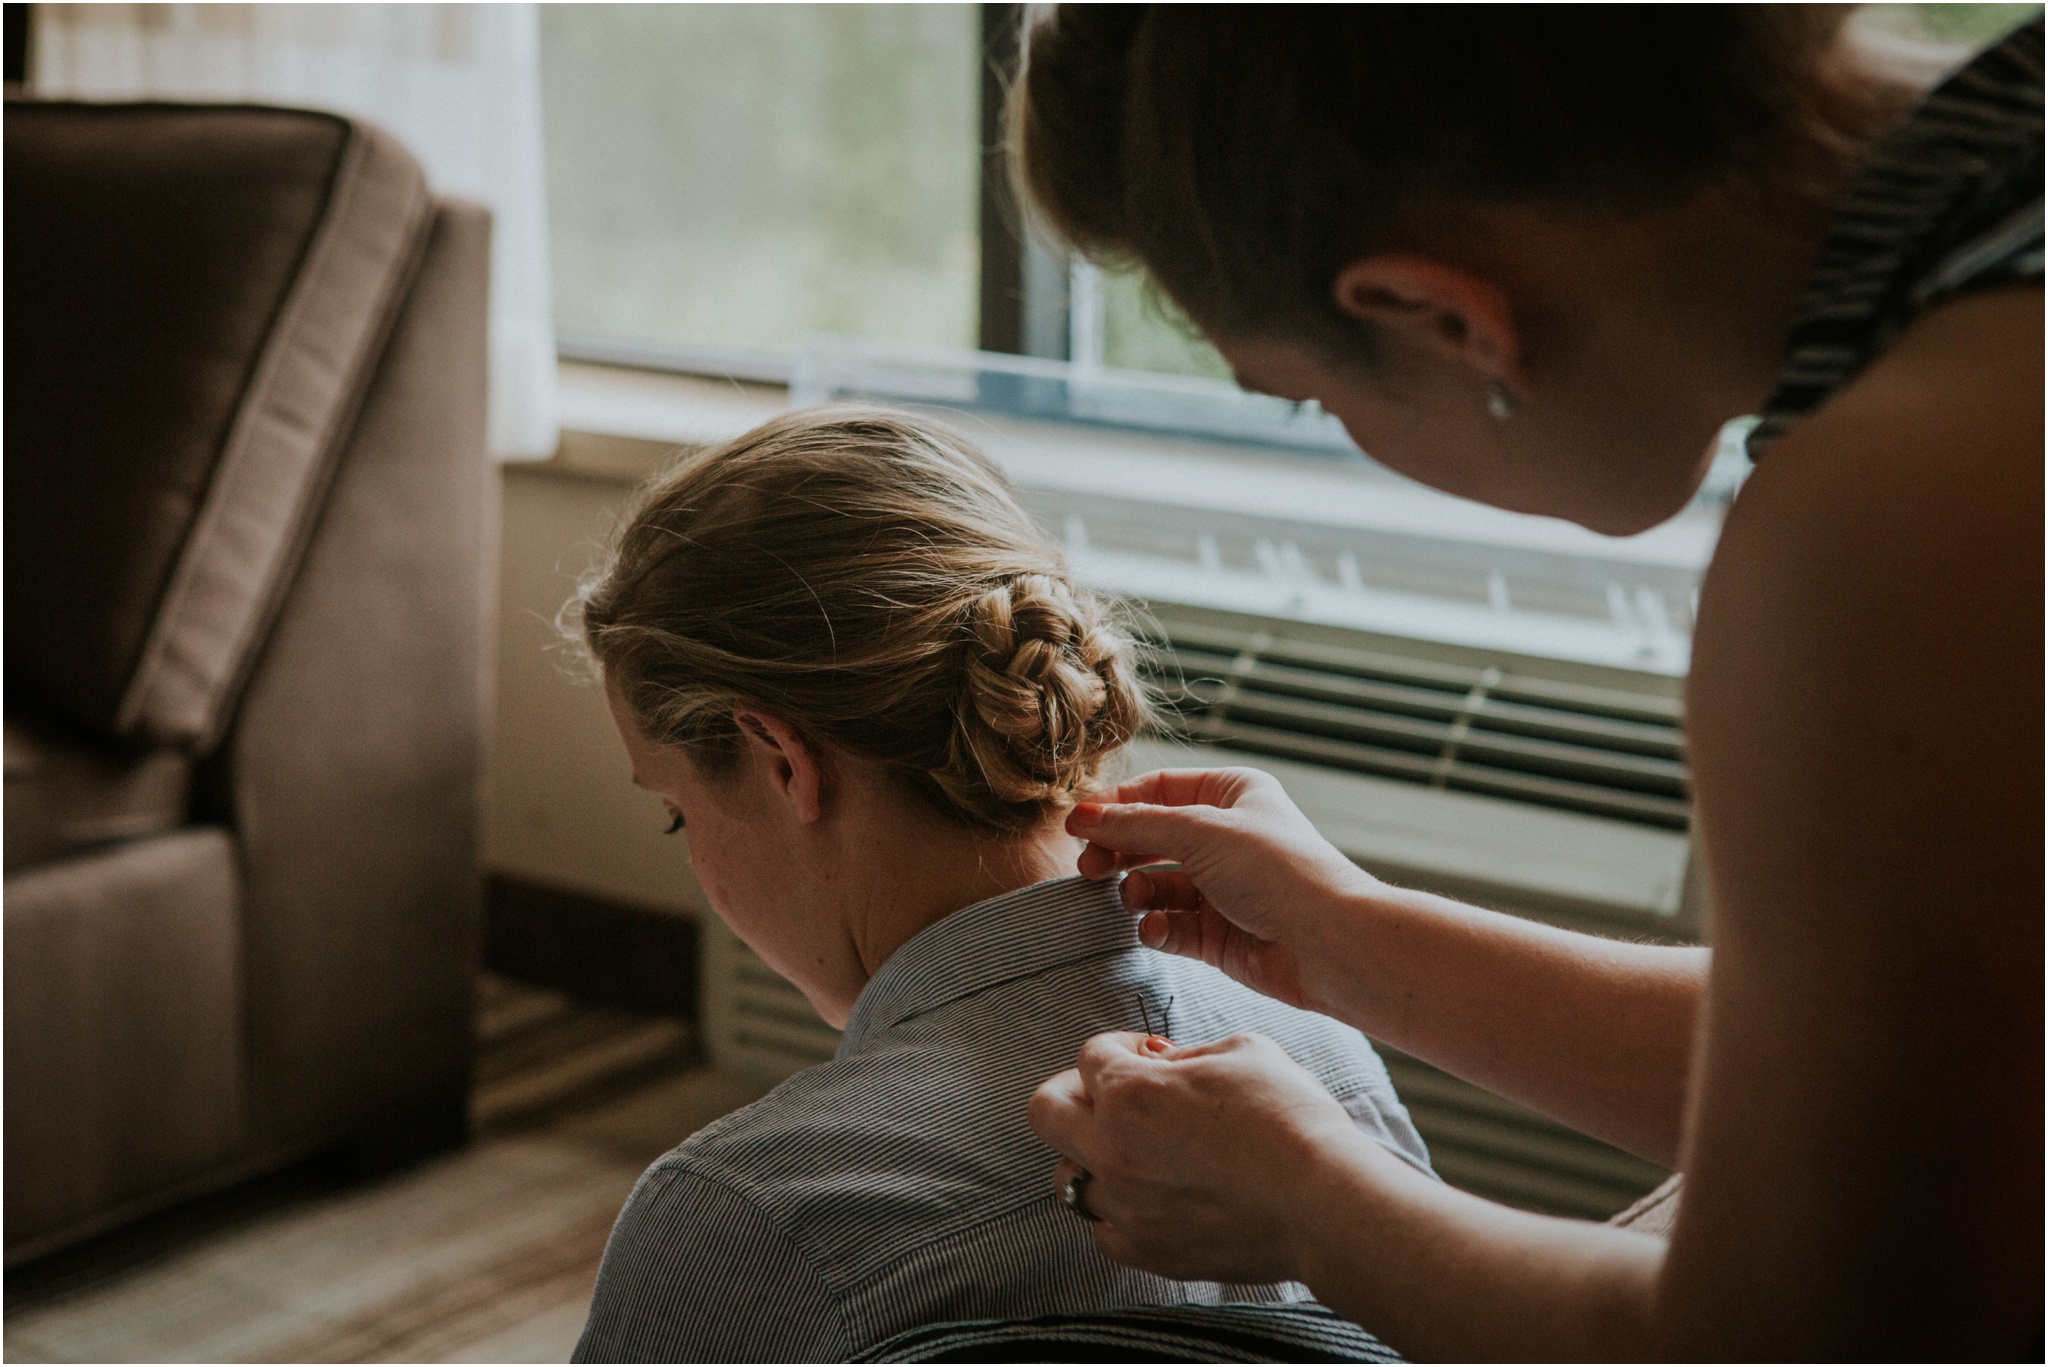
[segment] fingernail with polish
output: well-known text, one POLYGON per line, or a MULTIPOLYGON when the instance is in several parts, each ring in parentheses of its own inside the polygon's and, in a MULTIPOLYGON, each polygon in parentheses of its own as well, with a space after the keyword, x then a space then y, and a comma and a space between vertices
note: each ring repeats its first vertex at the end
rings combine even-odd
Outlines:
POLYGON ((1068 824, 1070 828, 1074 826, 1092 826, 1099 822, 1102 808, 1099 804, 1088 802, 1076 803, 1070 814, 1068 824))

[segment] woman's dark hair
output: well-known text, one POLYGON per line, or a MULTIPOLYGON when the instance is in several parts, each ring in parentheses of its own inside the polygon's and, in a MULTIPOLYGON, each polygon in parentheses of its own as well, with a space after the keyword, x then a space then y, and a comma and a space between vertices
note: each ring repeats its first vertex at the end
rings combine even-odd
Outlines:
POLYGON ((1026 69, 1013 94, 1010 127, 1022 191, 1071 245, 1090 257, 1139 263, 1204 329, 1227 336, 1279 333, 1355 353, 1365 339, 1330 297, 1335 274, 1348 259, 1386 245, 1415 211, 1473 201, 1604 200, 1621 207, 1650 204, 1727 170, 1791 159, 1802 149, 1847 147, 1859 113, 1830 107, 1818 73, 1846 6, 1372 4, 1368 5, 1062 5, 1029 35, 1026 69))

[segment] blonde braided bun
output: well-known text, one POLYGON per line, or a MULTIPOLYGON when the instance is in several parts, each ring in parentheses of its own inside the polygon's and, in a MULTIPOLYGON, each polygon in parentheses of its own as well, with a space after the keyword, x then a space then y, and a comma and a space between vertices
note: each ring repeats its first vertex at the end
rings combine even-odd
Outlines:
POLYGON ((970 638, 946 764, 932 774, 934 780, 963 811, 985 806, 1065 805, 1094 782, 1103 760, 1130 740, 1142 716, 1143 692, 1132 669, 1130 639, 1113 627, 1094 596, 1058 576, 1027 573, 983 592, 967 611, 966 628, 970 638))
POLYGON ((1116 605, 1077 586, 998 468, 956 432, 924 419, 870 408, 828 408, 782 416, 727 445, 688 458, 640 492, 605 562, 579 592, 580 635, 648 739, 683 747, 714 774, 738 749, 735 709, 762 709, 821 743, 885 766, 944 815, 991 835, 1024 832, 1064 811, 1149 718, 1149 703, 1116 605))

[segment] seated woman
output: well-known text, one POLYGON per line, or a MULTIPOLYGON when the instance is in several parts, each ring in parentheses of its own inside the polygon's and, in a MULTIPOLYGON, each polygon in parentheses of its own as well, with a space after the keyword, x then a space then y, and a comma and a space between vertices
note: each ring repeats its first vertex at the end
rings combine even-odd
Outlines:
POLYGON ((1210 967, 1143 949, 1115 885, 1073 877, 1079 847, 1061 820, 1147 716, 1132 643, 1103 603, 1073 583, 993 463, 950 430, 895 414, 841 408, 788 415, 683 463, 643 492, 581 604, 581 624, 639 784, 664 800, 715 913, 845 1033, 838 1055, 692 1137, 647 1170, 615 1224, 577 1359, 599 1361, 840 1359, 928 1321, 1176 1304, 1305 1299, 1300 1286, 1178 1282, 1119 1266, 1097 1252, 1082 1187, 1056 1196, 1046 1185, 1055 1157, 1027 1128, 1026 1101, 1097 1032, 1159 1028, 1185 1048, 1253 1030, 1277 1042, 1338 1098, 1359 1128, 1426 1173, 1429 1158, 1368 1042, 1354 1030, 1256 995, 1210 967))

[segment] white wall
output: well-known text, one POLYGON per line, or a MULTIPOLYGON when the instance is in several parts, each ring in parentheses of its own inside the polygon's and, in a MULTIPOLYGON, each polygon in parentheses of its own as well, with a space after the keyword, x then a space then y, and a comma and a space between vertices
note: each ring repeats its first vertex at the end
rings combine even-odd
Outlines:
POLYGON ((704 906, 702 892, 690 872, 683 835, 663 836, 667 818, 658 799, 631 785, 628 764, 598 685, 579 674, 575 660, 560 646, 552 619, 597 553, 630 489, 630 483, 542 466, 509 466, 505 469, 495 724, 483 854, 487 870, 619 901, 693 914, 704 906))

